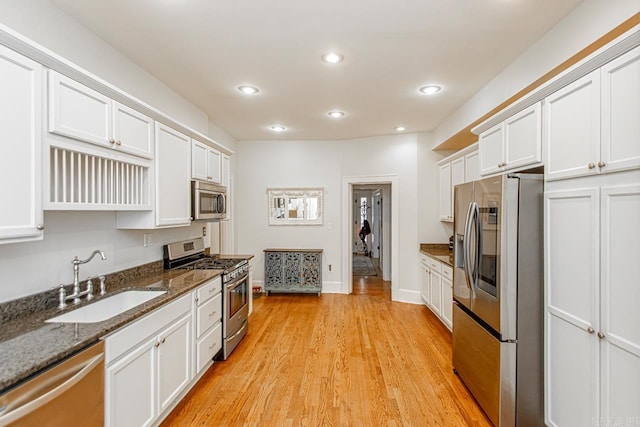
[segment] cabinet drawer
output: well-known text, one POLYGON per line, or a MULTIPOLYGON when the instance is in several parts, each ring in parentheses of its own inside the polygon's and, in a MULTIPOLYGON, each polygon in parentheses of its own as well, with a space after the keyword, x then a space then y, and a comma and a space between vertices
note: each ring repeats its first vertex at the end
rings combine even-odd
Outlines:
POLYGON ((452 269, 450 266, 442 264, 442 270, 441 270, 443 278, 448 278, 446 279, 452 280, 452 269))
POLYGON ((222 324, 220 323, 210 331, 201 339, 197 342, 196 357, 196 371, 198 374, 222 347, 222 324))
POLYGON ((441 271, 441 262, 432 258, 429 258, 429 263, 428 265, 432 272, 435 272, 440 273, 441 271))
POLYGON ((420 254, 420 261, 425 267, 429 267, 430 262, 430 258, 425 255, 421 253, 420 254))
POLYGON ((222 318, 222 294, 220 293, 216 296, 197 308, 197 316, 196 337, 199 337, 212 326, 222 318))
POLYGON ((140 319, 118 330, 105 338, 105 365, 114 360, 145 339, 154 334, 179 317, 183 314, 191 311, 191 292, 173 302, 153 311, 140 319))
POLYGON ((197 303, 199 306, 203 304, 211 298, 222 290, 221 276, 214 279, 202 286, 196 291, 197 303))

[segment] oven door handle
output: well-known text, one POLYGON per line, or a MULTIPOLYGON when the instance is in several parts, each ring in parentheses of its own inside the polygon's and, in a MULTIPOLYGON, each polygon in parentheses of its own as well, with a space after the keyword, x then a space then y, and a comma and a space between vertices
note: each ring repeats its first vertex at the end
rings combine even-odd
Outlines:
POLYGON ((231 341, 243 332, 246 328, 248 324, 248 322, 249 321, 245 320, 241 328, 240 327, 236 333, 235 333, 230 337, 226 338, 226 341, 231 341))
POLYGON ((249 274, 245 274, 239 278, 234 279, 231 283, 226 284, 226 289, 228 290, 232 289, 238 285, 238 283, 244 280, 245 280, 248 275, 249 274))

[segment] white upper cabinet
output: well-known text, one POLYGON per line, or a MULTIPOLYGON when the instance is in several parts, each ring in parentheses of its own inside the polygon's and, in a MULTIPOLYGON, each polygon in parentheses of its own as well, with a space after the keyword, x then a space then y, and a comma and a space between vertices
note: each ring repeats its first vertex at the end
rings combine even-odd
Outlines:
POLYGON ((545 99, 545 125, 546 179, 551 180, 640 168, 640 95, 640 47, 637 47, 587 75, 579 79, 545 99))
POLYGON ((451 163, 445 163, 439 167, 439 198, 440 216, 440 220, 449 222, 453 221, 452 206, 451 163))
POLYGON ((227 154, 222 154, 221 171, 221 185, 225 187, 229 190, 230 182, 230 169, 231 167, 230 156, 226 155, 227 154))
POLYGON ((192 160, 192 178, 217 184, 221 184, 222 180, 222 176, 221 153, 206 144, 192 139, 192 146, 191 150, 192 160))
POLYGON ((541 104, 538 102, 489 129, 479 135, 479 145, 480 175, 488 175, 529 165, 533 165, 541 162, 542 148, 542 141, 541 104))
POLYGON ((479 151, 477 150, 465 155, 465 178, 464 182, 472 182, 480 179, 479 160, 479 151))
POLYGON ((191 208, 190 183, 191 179, 190 138, 163 124, 156 123, 156 226, 165 226, 189 225, 191 220, 191 208))
POLYGON ((602 171, 610 171, 628 169, 640 167, 640 47, 638 47, 602 67, 601 77, 602 81, 602 134, 600 159, 603 164, 602 171))
POLYGON ((504 134, 504 123, 499 123, 499 124, 487 130, 479 135, 479 145, 480 175, 486 175, 500 171, 502 166, 503 158, 504 134))
POLYGON ((49 71, 49 132, 77 140, 113 149, 137 156, 149 159, 153 157, 153 120, 145 115, 125 106, 94 90, 84 85, 53 71, 49 71))
POLYGON ((153 158, 154 134, 154 121, 150 118, 126 106, 113 101, 113 131, 112 146, 117 149, 140 157, 149 158, 153 158))
POLYGON ((41 154, 42 138, 43 71, 41 65, 7 48, 0 46, 0 114, 2 121, 0 128, 0 177, 3 183, 0 187, 0 199, 3 207, 0 211, 0 244, 29 240, 42 239, 44 227, 41 190, 42 182, 42 158, 41 154))
POLYGON ((545 165, 546 178, 549 180, 597 173, 597 164, 599 156, 600 134, 600 88, 599 69, 566 86, 545 99, 545 120, 544 133, 546 158, 545 165))
POLYGON ((460 158, 456 159, 451 162, 451 184, 452 188, 459 184, 465 183, 465 157, 460 158))

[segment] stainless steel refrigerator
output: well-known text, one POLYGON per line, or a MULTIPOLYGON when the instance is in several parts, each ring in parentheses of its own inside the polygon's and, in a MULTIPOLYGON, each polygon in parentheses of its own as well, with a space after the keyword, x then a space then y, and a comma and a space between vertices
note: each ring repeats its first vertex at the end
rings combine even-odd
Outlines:
POLYGON ((498 426, 544 426, 543 390, 543 183, 541 174, 512 174, 499 176, 456 186, 454 192, 454 252, 453 363, 454 369, 494 424, 498 426))

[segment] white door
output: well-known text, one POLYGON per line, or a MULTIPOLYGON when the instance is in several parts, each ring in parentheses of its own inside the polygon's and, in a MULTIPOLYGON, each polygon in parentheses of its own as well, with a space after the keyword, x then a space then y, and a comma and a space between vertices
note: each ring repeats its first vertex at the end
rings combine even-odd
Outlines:
POLYGON ((500 123, 480 134, 478 143, 479 149, 479 161, 480 175, 487 175, 501 171, 504 155, 503 157, 504 139, 504 127, 503 123, 500 123))
POLYGON ((0 243, 4 243, 42 238, 43 218, 41 185, 42 181, 41 127, 42 115, 43 78, 41 65, 0 45, 0 115, 2 122, 0 129, 0 176, 3 182, 0 186, 0 199, 3 207, 0 211, 0 243))
POLYGON ((601 318, 599 332, 601 347, 601 419, 611 420, 620 419, 631 419, 640 420, 640 282, 638 276, 638 264, 640 257, 640 183, 636 180, 634 185, 612 186, 603 187, 601 191, 601 248, 601 318))
POLYGON ((49 71, 49 131, 64 136, 86 142, 104 146, 111 147, 112 134, 111 132, 112 100, 106 96, 75 81, 53 71, 49 71))
POLYGON ((539 102, 507 119, 504 123, 504 136, 505 140, 504 157, 504 167, 510 169, 536 163, 541 162, 542 143, 541 103, 539 102))
POLYGON ((452 318, 453 300, 452 281, 442 277, 442 298, 441 317, 446 326, 451 330, 452 328, 452 318))
POLYGON ((372 204, 373 212, 372 217, 373 221, 372 228, 372 256, 379 259, 381 258, 382 246, 382 192, 383 191, 379 190, 374 194, 372 204))
POLYGON ((479 151, 475 151, 470 153, 465 156, 465 182, 472 182, 480 179, 479 162, 479 151))
POLYGON ((208 163, 208 147, 207 145, 195 140, 192 140, 191 145, 191 154, 192 174, 192 178, 204 181, 207 181, 209 178, 208 163))
POLYGON ((429 284, 430 292, 430 307, 437 315, 441 315, 442 295, 442 280, 441 275, 431 269, 430 280, 430 286, 429 284))
POLYGON ((426 305, 430 306, 430 272, 429 267, 425 265, 421 261, 420 266, 421 290, 422 298, 426 305))
POLYGON ((127 354, 123 358, 107 368, 105 376, 105 426, 110 427, 137 427, 150 425, 156 415, 156 357, 155 352, 156 338, 154 337, 127 354))
POLYGON ((634 168, 640 168, 640 46, 605 65, 602 69, 602 134, 601 157, 603 171, 610 171, 634 168))
POLYGON ((545 191, 545 282, 545 366, 546 372, 545 391, 547 424, 551 426, 588 426, 598 417, 598 340, 595 333, 598 324, 599 290, 599 229, 598 188, 592 187, 583 190, 545 191))
POLYGON ((221 154, 221 185, 225 187, 229 188, 230 184, 230 176, 231 172, 230 169, 231 165, 230 156, 225 154, 221 154))
POLYGON ((545 173, 547 180, 594 174, 598 173, 597 164, 600 158, 600 70, 596 70, 561 89, 546 98, 544 102, 545 119, 543 133, 546 157, 545 168, 545 173))
POLYGON ((453 221, 452 207, 451 174, 451 163, 447 163, 440 166, 439 171, 439 204, 440 220, 449 222, 453 221))
POLYGON ((159 414, 163 412, 173 401, 177 396, 187 385, 191 378, 191 365, 193 342, 191 336, 192 327, 191 318, 191 313, 189 312, 170 326, 158 336, 159 347, 157 352, 158 362, 158 398, 159 414))
POLYGON ((191 175, 190 166, 191 162, 190 149, 190 138, 166 126, 156 122, 156 164, 155 174, 156 182, 156 226, 165 226, 190 225, 190 216, 191 206, 190 185, 191 175))
POLYGON ((221 171, 221 153, 218 151, 208 146, 207 158, 208 156, 208 162, 209 180, 217 184, 221 184, 221 178, 222 180, 221 171))
POLYGON ((153 157, 154 134, 154 121, 150 118, 143 114, 126 106, 113 101, 113 147, 118 150, 149 159, 153 157))

